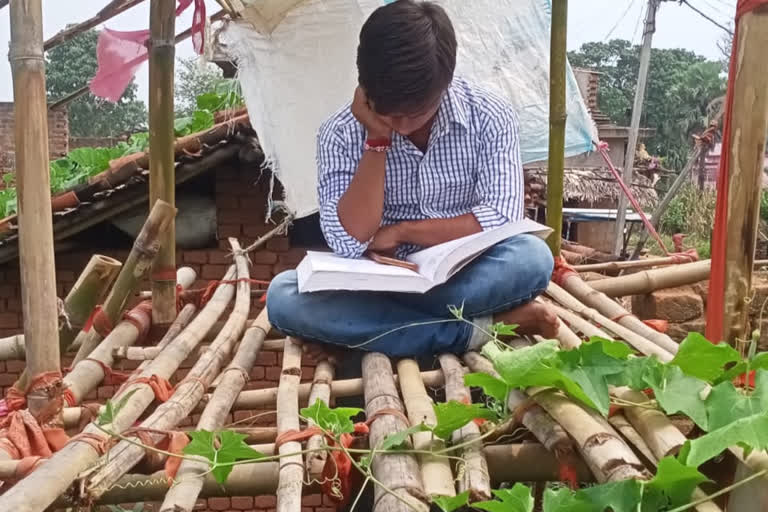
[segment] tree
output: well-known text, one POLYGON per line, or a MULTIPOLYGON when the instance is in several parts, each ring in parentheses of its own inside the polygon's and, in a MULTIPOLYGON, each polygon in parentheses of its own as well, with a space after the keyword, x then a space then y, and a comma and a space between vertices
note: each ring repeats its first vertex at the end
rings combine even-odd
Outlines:
MULTIPOLYGON (((146 129, 147 112, 145 104, 137 99, 137 85, 132 81, 118 103, 112 103, 87 94, 69 103, 69 128, 71 136, 85 136, 100 137, 117 136, 146 129)), ((89 30, 79 35, 75 38, 52 49, 46 54, 46 80, 48 100, 55 101, 86 85, 96 73, 98 66, 96 50, 99 33, 95 30, 89 30)))
MULTIPOLYGON (((681 168, 684 164, 691 146, 691 136, 707 127, 708 106, 711 101, 722 96, 725 90, 725 80, 721 75, 721 63, 712 61, 683 49, 652 49, 647 89, 643 112, 642 126, 655 129, 656 134, 645 143, 650 153, 663 157, 666 167, 681 168)), ((591 68, 602 72, 598 102, 601 110, 616 123, 625 126, 629 124, 639 65, 640 47, 632 45, 629 41, 616 39, 606 43, 598 42, 585 43, 578 51, 569 53, 569 60, 574 67, 591 68)))
POLYGON ((197 108, 196 99, 199 95, 219 89, 224 84, 231 82, 223 78, 221 69, 211 63, 206 63, 201 66, 196 57, 176 59, 178 66, 175 81, 175 108, 177 113, 188 116, 197 108))

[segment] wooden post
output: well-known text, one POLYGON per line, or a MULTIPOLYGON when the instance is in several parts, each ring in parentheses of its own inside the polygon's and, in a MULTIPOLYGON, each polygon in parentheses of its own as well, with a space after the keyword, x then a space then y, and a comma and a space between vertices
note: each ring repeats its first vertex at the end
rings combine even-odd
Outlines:
MULTIPOLYGON (((175 206, 174 129, 174 64, 175 2, 164 0, 151 0, 150 9, 149 91, 150 165, 150 209, 158 199, 175 206)), ((170 324, 176 316, 175 245, 175 223, 172 222, 169 228, 162 237, 160 251, 154 263, 152 272, 153 312, 153 323, 159 325, 170 324)))
MULTIPOLYGON (((651 52, 653 35, 655 31, 655 20, 658 7, 661 0, 648 0, 648 6, 644 29, 643 42, 641 50, 639 73, 635 93, 629 139, 626 150, 623 168, 623 180, 627 185, 631 186, 633 176, 634 162, 644 99, 651 52)), ((620 255, 623 248, 623 244, 626 212, 628 201, 624 195, 620 193, 618 203, 614 249, 614 254, 620 255)))
POLYGON ((550 63, 550 123, 547 184, 547 225, 554 230, 548 239, 548 243, 553 253, 556 257, 560 255, 562 232, 562 221, 564 166, 566 111, 567 20, 568 0, 553 0, 552 5, 550 63))
MULTIPOLYGON (((10 53, 14 92, 16 176, 18 200, 19 242, 22 304, 27 355, 27 369, 32 379, 48 372, 60 372, 60 349, 58 341, 57 308, 48 148, 47 114, 43 49, 41 0, 14 0, 10 5, 11 44, 10 53)), ((28 396, 29 411, 36 417, 45 409, 50 413, 54 396, 61 391, 61 380, 57 385, 33 392, 28 396)))
POLYGON ((722 311, 707 311, 707 336, 712 342, 727 341, 734 344, 737 338, 746 338, 754 256, 759 224, 760 197, 762 186, 766 132, 768 128, 768 76, 760 67, 765 58, 764 52, 768 44, 768 9, 763 7, 742 15, 738 23, 734 50, 735 54, 730 73, 729 95, 733 102, 726 107, 731 138, 723 141, 723 155, 729 153, 729 170, 719 179, 727 179, 727 197, 718 197, 718 202, 727 201, 727 210, 718 207, 715 225, 716 234, 719 227, 727 227, 724 240, 725 250, 719 254, 715 245, 716 235, 713 239, 712 269, 724 269, 724 283, 717 283, 714 270, 710 284, 708 309, 718 302, 717 295, 724 306, 722 311), (713 315, 723 320, 717 322, 713 315))

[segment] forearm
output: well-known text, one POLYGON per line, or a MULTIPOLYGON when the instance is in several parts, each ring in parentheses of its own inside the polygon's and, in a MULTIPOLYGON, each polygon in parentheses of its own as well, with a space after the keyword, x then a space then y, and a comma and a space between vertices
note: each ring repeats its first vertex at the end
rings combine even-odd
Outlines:
POLYGON ((386 153, 371 152, 364 152, 354 177, 349 186, 338 202, 338 217, 344 228, 348 233, 359 241, 364 243, 370 240, 379 228, 381 224, 384 203, 385 187, 386 153))
POLYGON ((432 219, 404 222, 399 225, 401 230, 400 242, 404 244, 412 244, 424 247, 429 247, 457 239, 462 237, 481 232, 482 228, 474 214, 470 213, 447 219, 432 219))

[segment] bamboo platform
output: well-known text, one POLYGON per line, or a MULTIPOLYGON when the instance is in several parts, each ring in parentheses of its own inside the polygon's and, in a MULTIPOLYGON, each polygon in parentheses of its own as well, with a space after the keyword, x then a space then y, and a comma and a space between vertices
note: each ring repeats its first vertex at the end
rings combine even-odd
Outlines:
MULTIPOLYGON (((487 427, 470 421, 446 439, 437 439, 431 432, 412 430, 417 424, 435 425, 435 402, 483 403, 486 399, 465 386, 464 375, 470 371, 497 375, 491 362, 478 352, 438 355, 436 369, 422 371, 413 359, 395 361, 375 352, 364 356, 359 378, 337 380, 331 361, 319 361, 312 382, 301 382, 301 368, 307 364, 300 340, 275 338, 263 311, 257 318, 247 318, 254 297, 249 285, 247 260, 233 239, 234 263, 206 304, 188 303, 157 346, 134 347, 139 334, 122 323, 101 339, 65 379, 75 392, 75 401, 64 408, 59 421, 72 437, 58 452, 32 461, 0 446, 0 476, 8 489, 0 496, 0 509, 28 512, 141 501, 162 502, 161 512, 192 512, 197 499, 216 496, 276 494, 278 512, 301 512, 302 493, 328 491, 324 469, 332 455, 327 436, 299 414, 302 407, 349 397, 363 398, 367 434, 354 438, 354 450, 374 449, 394 434, 403 433, 403 446, 416 452, 377 452, 370 461, 371 475, 380 485, 374 486, 373 512, 428 511, 433 497, 467 493, 473 501, 493 498, 491 490, 506 482, 559 482, 565 464, 579 482, 618 482, 629 478, 648 480, 660 458, 678 451, 687 438, 665 414, 643 407, 648 397, 627 389, 613 389, 613 395, 631 405, 609 419, 560 393, 540 388, 510 392, 506 405, 514 418, 489 435, 487 427), (233 466, 224 486, 217 483, 205 457, 185 456, 183 462, 170 451, 175 436, 194 436, 194 431, 222 431, 231 412, 264 407, 277 408, 277 428, 229 429, 266 459, 233 466), (102 406, 99 412, 79 401, 109 373, 108 368, 122 358, 142 362, 111 401, 112 410, 102 406), (244 390, 259 351, 282 351, 282 373, 276 388, 244 390), (154 384, 171 376, 190 355, 197 359, 188 376, 160 397, 154 384), (202 414, 194 430, 180 428, 180 422, 193 412, 202 414), (156 470, 175 461, 176 473, 170 482, 156 470), (448 458, 433 455, 452 447, 460 447, 448 458)), ((573 348, 592 335, 625 341, 637 351, 668 362, 674 355, 678 344, 640 323, 616 302, 591 287, 575 273, 550 286, 542 300, 552 305, 563 322, 559 337, 562 348, 573 348)), ((0 359, 23 356, 23 343, 17 337, 0 341, 0 359)), ((754 469, 766 469, 764 457, 740 457, 754 469)), ((538 338, 509 340, 517 348, 540 342, 538 338)), ((721 510, 714 502, 703 502, 695 510, 706 512, 721 510)), ((182 268, 183 283, 194 279, 182 268)))

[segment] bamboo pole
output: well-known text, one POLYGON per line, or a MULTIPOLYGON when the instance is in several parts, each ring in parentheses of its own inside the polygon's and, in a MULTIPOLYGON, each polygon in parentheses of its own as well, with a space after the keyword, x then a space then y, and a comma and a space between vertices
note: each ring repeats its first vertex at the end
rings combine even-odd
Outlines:
MULTIPOLYGON (((151 210, 148 217, 136 239, 130 252, 102 308, 103 313, 109 324, 115 324, 123 310, 126 302, 152 263, 157 253, 162 234, 169 228, 175 215, 175 207, 163 201, 158 201, 151 210)), ((73 364, 85 359, 104 337, 95 326, 90 331, 80 333, 74 343, 80 342, 80 347, 74 359, 73 364)))
POLYGON ((545 390, 534 393, 535 400, 570 434, 582 456, 599 483, 625 480, 631 478, 643 480, 648 478, 648 474, 641 462, 606 421, 596 412, 585 408, 575 403, 553 390, 545 390))
MULTIPOLYGON (((453 444, 472 443, 459 451, 463 467, 458 482, 459 492, 470 491, 470 502, 491 500, 491 484, 487 464, 482 452, 480 440, 481 434, 478 425, 471 421, 451 435, 453 444)), ((451 354, 443 354, 438 357, 445 379, 445 386, 446 400, 464 403, 471 403, 471 396, 469 390, 464 384, 464 376, 467 372, 457 357, 451 354)))
POLYGON ((728 95, 732 101, 727 107, 729 118, 723 131, 730 134, 730 140, 723 140, 723 151, 729 152, 729 170, 722 169, 726 196, 718 197, 713 244, 713 268, 725 268, 722 278, 710 282, 707 317, 707 338, 714 341, 724 340, 732 344, 738 339, 748 339, 749 298, 752 290, 752 272, 759 227, 759 218, 764 169, 765 135, 768 130, 768 75, 760 69, 768 42, 768 10, 756 9, 744 13, 737 21, 728 95), (719 230, 726 227, 721 238, 717 244, 719 230), (717 303, 721 304, 722 310, 713 309, 717 303), (719 247, 724 247, 722 252, 718 252, 719 247))
POLYGON ((608 417, 608 421, 615 430, 626 440, 628 444, 635 447, 636 451, 640 453, 649 464, 653 466, 657 466, 658 460, 651 451, 646 442, 627 419, 623 413, 620 412, 608 417))
POLYGON ((25 339, 23 334, 19 334, 0 339, 0 361, 15 360, 23 360, 26 358, 25 339))
MULTIPOLYGON (((157 431, 167 431, 172 429, 194 409, 215 377, 219 374, 225 359, 229 357, 236 340, 242 335, 250 306, 250 289, 247 259, 236 239, 230 237, 229 241, 233 248, 238 279, 235 305, 227 323, 211 346, 211 350, 205 353, 190 370, 186 378, 177 384, 172 397, 161 405, 145 420, 141 422, 140 427, 157 431)), ((105 455, 107 462, 99 471, 88 477, 86 484, 87 493, 92 497, 96 497, 104 492, 139 462, 145 454, 143 447, 122 440, 105 455)), ((150 434, 155 444, 163 437, 155 434, 150 434)))
POLYGON ((595 290, 605 294, 610 297, 618 297, 651 293, 659 289, 670 288, 692 284, 709 279, 711 260, 704 260, 698 262, 683 264, 671 267, 647 270, 628 275, 612 278, 603 279, 591 282, 591 287, 595 290))
MULTIPOLYGON (((175 206, 174 107, 175 3, 162 0, 150 0, 149 83, 150 94, 149 105, 150 160, 149 199, 151 206, 159 199, 175 206)), ((168 229, 161 238, 161 248, 153 265, 152 282, 153 322, 159 325, 171 323, 176 316, 176 284, 170 270, 175 268, 175 226, 172 222, 168 229)))
POLYGON ((48 51, 59 45, 75 38, 84 32, 101 24, 144 1, 145 0, 112 0, 108 5, 103 8, 94 16, 82 22, 64 29, 45 41, 43 50, 48 51))
MULTIPOLYGON (((325 360, 319 362, 316 366, 308 402, 310 406, 319 400, 327 405, 331 402, 331 385, 334 375, 334 367, 329 361, 325 360)), ((307 444, 307 452, 305 463, 306 470, 309 477, 310 481, 321 481, 323 469, 327 459, 327 451, 314 451, 322 449, 325 443, 325 439, 323 434, 317 434, 308 439, 307 444)), ((309 419, 308 422, 310 426, 314 425, 313 420, 309 419)))
MULTIPOLYGON (((45 70, 41 0, 14 0, 10 6, 11 41, 10 54, 14 93, 16 178, 19 227, 19 260, 21 276, 21 293, 24 331, 29 352, 27 368, 31 375, 40 376, 60 373, 60 349, 56 340, 58 336, 56 291, 49 167, 45 70)), ((61 380, 54 380, 50 384, 30 391, 27 395, 29 410, 37 418, 45 411, 48 417, 52 411, 60 411, 61 380)))
POLYGON ((644 269, 653 267, 670 266, 681 264, 681 259, 676 256, 669 256, 667 257, 651 257, 647 258, 623 261, 614 261, 592 264, 574 265, 573 268, 576 272, 582 273, 587 272, 620 272, 626 270, 644 269))
POLYGON ((601 292, 597 291, 588 284, 584 282, 578 274, 572 273, 562 279, 561 287, 585 305, 593 308, 622 326, 634 332, 672 354, 676 354, 679 348, 678 344, 665 334, 655 330, 645 324, 619 304, 601 292))
MULTIPOLYGON (((0 497, 0 510, 14 510, 20 512, 38 512, 45 509, 67 490, 78 475, 96 464, 100 455, 98 447, 90 443, 76 440, 69 443, 42 466, 15 485, 0 497)), ((234 292, 234 285, 226 284, 218 287, 213 296, 199 315, 194 318, 183 332, 170 343, 166 350, 138 374, 136 378, 150 378, 154 376, 165 379, 169 379, 204 336, 230 303, 234 292)), ((111 424, 104 426, 109 432, 122 433, 133 425, 155 399, 155 394, 148 383, 129 383, 112 398, 117 403, 130 394, 125 404, 117 413, 111 424)), ((90 424, 82 431, 89 436, 106 441, 109 436, 95 424, 90 424)), ((64 419, 83 416, 84 408, 64 409, 64 419)), ((237 275, 232 267, 223 278, 230 281, 237 275)))
MULTIPOLYGON (((263 342, 270 329, 266 316, 266 310, 263 310, 258 319, 246 330, 241 344, 232 361, 224 371, 222 380, 207 405, 197 425, 197 430, 217 431, 223 427, 234 400, 247 382, 247 377, 254 364, 263 342)), ((204 485, 204 476, 210 466, 207 459, 195 457, 200 460, 184 459, 180 465, 174 484, 168 492, 160 508, 160 512, 191 512, 194 508, 199 495, 204 485)))
POLYGON ((550 53, 550 92, 549 115, 549 139, 547 189, 547 207, 546 211, 547 225, 555 231, 548 238, 548 243, 555 257, 559 257, 561 246, 563 217, 562 219, 564 175, 566 112, 567 24, 568 0, 553 0, 552 5, 550 53))
POLYGON ((612 339, 612 336, 575 313, 567 309, 562 307, 555 303, 549 302, 549 305, 561 320, 569 325, 573 329, 581 333, 588 338, 596 336, 606 339, 612 339))
POLYGON ((645 355, 655 355, 663 362, 668 362, 674 357, 671 353, 652 342, 597 312, 596 310, 586 307, 567 292, 553 282, 547 286, 547 294, 561 304, 577 313, 609 330, 618 336, 623 340, 645 355))
MULTIPOLYGON (((301 378, 301 362, 303 350, 299 341, 288 337, 283 356, 283 363, 278 390, 277 409, 277 426, 279 435, 299 430, 299 411, 298 388, 301 378)), ((302 448, 301 443, 297 441, 290 441, 279 445, 278 452, 281 456, 277 492, 277 512, 301 512, 303 474, 303 461, 300 453, 302 448)))
MULTIPOLYGON (((510 390, 507 399, 507 408, 514 416, 518 416, 518 411, 524 411, 519 417, 518 421, 530 431, 539 442, 559 458, 566 458, 570 461, 575 459, 576 448, 565 430, 538 404, 531 404, 529 398, 520 390, 510 390)), ((466 364, 474 372, 479 372, 500 378, 490 361, 476 352, 468 352, 463 357, 466 364)))
MULTIPOLYGON (((162 351, 161 346, 154 346, 152 347, 120 347, 114 350, 113 357, 117 360, 142 361, 144 362, 154 360, 162 351)), ((263 341, 261 352, 282 352, 284 347, 285 339, 268 339, 263 341)), ((200 344, 190 357, 197 358, 210 348, 210 344, 200 344)), ((212 333, 218 333, 215 325, 209 333, 208 336, 212 333)), ((256 319, 249 319, 247 323, 252 323, 256 319)), ((187 306, 193 306, 191 303, 187 306)))
MULTIPOLYGON (((397 364, 400 389, 407 415, 412 426, 421 423, 430 426, 434 426, 438 423, 433 407, 433 402, 426 392, 417 361, 410 359, 402 359, 397 364)), ((422 452, 418 457, 424 489, 427 496, 455 496, 454 479, 450 465, 447 459, 422 452)), ((430 432, 418 432, 412 435, 413 449, 426 452, 435 451, 445 448, 445 443, 430 432)))
MULTIPOLYGON (((560 481, 562 477, 560 473, 561 463, 549 449, 538 443, 527 442, 518 444, 501 444, 487 445, 483 447, 483 452, 487 460, 490 474, 495 485, 505 482, 551 482, 560 481)), ((594 477, 589 468, 579 456, 569 462, 579 482, 594 482, 594 477)))
MULTIPOLYGON (((370 421, 369 445, 374 449, 389 435, 405 430, 408 426, 404 419, 394 413, 395 410, 404 413, 403 406, 398 394, 389 358, 380 353, 368 353, 363 357, 362 368, 366 415, 370 421)), ((425 512, 429 510, 416 458, 410 454, 380 454, 374 456, 371 464, 372 474, 390 491, 386 491, 379 485, 374 486, 374 501, 373 512, 425 512)))

